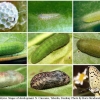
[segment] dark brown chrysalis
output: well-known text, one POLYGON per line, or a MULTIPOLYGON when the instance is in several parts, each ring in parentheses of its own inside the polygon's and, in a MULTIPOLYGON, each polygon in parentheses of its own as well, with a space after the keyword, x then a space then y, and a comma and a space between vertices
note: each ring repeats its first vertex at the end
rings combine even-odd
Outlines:
POLYGON ((38 74, 33 77, 30 83, 30 86, 35 89, 38 89, 39 90, 52 88, 61 86, 66 85, 70 82, 70 77, 65 73, 61 71, 57 70, 56 71, 48 72, 43 72, 38 74))

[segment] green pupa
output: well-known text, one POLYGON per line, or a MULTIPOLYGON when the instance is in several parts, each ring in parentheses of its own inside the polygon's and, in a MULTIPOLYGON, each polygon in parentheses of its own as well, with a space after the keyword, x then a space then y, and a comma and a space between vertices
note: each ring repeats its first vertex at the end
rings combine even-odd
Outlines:
POLYGON ((77 42, 77 46, 80 51, 89 55, 95 57, 99 58, 100 56, 100 40, 94 39, 81 39, 77 42))

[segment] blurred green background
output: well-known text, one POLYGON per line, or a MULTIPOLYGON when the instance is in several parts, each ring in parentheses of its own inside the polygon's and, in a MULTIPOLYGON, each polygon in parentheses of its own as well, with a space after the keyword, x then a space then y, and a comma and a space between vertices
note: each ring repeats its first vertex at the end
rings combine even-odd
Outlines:
POLYGON ((29 1, 28 4, 28 31, 31 32, 72 32, 72 2, 70 1, 38 1, 40 2, 36 1, 29 1), (55 13, 59 14, 59 16, 54 18, 52 18, 48 20, 43 20, 40 18, 39 17, 40 14, 52 14, 50 13, 55 13))
POLYGON ((74 1, 74 8, 73 6, 74 12, 74 32, 100 32, 100 21, 88 23, 83 22, 82 17, 91 13, 95 12, 100 11, 100 1, 86 1, 82 0, 84 1, 74 1))
POLYGON ((4 88, 0 88, 0 96, 26 96, 27 94, 27 90, 26 92, 27 86, 26 82, 27 84, 27 70, 25 65, 0 65, 0 72, 4 72, 9 70, 13 70, 18 72, 22 74, 24 77, 24 81, 22 83, 10 86, 4 88))
POLYGON ((31 96, 72 96, 72 66, 70 65, 29 65, 28 68, 28 95, 31 96), (42 90, 36 90, 32 88, 30 88, 30 82, 33 76, 41 72, 50 71, 54 71, 55 70, 59 70, 64 72, 68 74, 70 78, 70 83, 67 85, 54 88, 42 90))

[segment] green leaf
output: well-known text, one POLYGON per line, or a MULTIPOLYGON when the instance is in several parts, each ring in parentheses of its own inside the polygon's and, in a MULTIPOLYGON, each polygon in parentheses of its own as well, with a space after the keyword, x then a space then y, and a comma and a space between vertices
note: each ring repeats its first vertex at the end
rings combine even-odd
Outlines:
POLYGON ((72 81, 69 81, 71 82, 67 85, 54 88, 42 90, 38 90, 32 89, 30 87, 30 82, 33 76, 41 72, 49 71, 60 70, 66 73, 70 76, 71 79, 69 80, 72 80, 72 66, 70 65, 65 66, 67 65, 59 65, 61 66, 55 65, 42 65, 44 66, 36 65, 31 65, 33 66, 30 65, 28 69, 28 86, 29 90, 28 88, 28 93, 31 97, 32 95, 35 96, 45 96, 43 95, 48 96, 48 95, 51 96, 55 96, 53 95, 58 96, 72 96, 72 81))
POLYGON ((28 28, 29 32, 52 32, 50 31, 55 32, 72 32, 72 2, 68 1, 68 2, 55 1, 51 2, 53 1, 43 2, 45 1, 39 2, 36 1, 32 2, 34 1, 29 1, 28 4, 29 5, 28 8, 28 28), (40 16, 42 15, 41 14, 58 14, 58 16, 57 17, 53 17, 52 15, 51 19, 49 16, 51 15, 48 15, 49 18, 48 18, 44 16, 43 20, 40 16), (48 19, 45 19, 46 18, 48 19))
POLYGON ((54 34, 52 33, 41 33, 43 34, 39 33, 38 34, 36 33, 32 34, 31 32, 28 36, 28 42, 29 40, 28 45, 28 47, 31 47, 33 45, 37 45, 44 41, 46 39, 50 36, 54 34))
POLYGON ((37 96, 56 96, 53 94, 49 93, 37 90, 30 88, 28 89, 29 93, 29 96, 34 96, 32 95, 37 96))
POLYGON ((84 39, 82 38, 87 39, 85 38, 94 39, 100 39, 100 34, 98 33, 86 33, 88 34, 83 33, 79 34, 80 33, 75 33, 74 36, 74 46, 73 44, 74 52, 73 50, 74 54, 73 55, 74 59, 75 60, 73 60, 75 64, 99 64, 100 63, 100 59, 95 57, 93 57, 84 53, 80 52, 82 51, 78 52, 78 49, 76 45, 78 40, 80 39, 84 39))

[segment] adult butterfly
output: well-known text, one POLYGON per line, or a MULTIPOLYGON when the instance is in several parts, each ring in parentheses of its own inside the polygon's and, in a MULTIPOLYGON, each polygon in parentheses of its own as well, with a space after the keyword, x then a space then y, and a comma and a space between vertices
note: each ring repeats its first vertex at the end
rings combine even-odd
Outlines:
POLYGON ((100 97, 100 72, 97 68, 93 66, 89 66, 89 81, 90 87, 90 91, 96 95, 98 94, 100 97))

